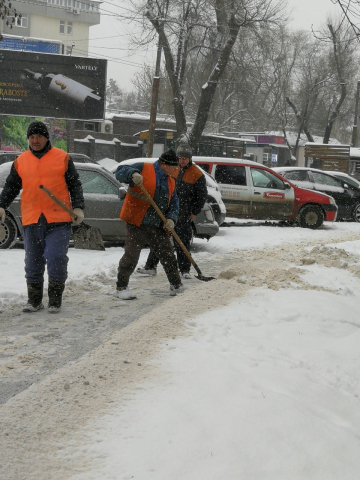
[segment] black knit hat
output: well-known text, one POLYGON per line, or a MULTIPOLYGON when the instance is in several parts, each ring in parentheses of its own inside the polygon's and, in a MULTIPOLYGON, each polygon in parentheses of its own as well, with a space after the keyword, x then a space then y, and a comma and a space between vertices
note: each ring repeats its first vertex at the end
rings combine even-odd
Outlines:
POLYGON ((37 134, 41 135, 48 139, 49 139, 49 134, 47 126, 42 122, 38 121, 33 121, 29 126, 27 132, 27 138, 28 138, 32 135, 37 134))
POLYGON ((178 166, 179 164, 178 157, 173 149, 170 149, 163 153, 162 153, 160 157, 159 158, 160 161, 167 165, 178 166))
POLYGON ((192 158, 192 150, 189 144, 183 143, 178 146, 177 150, 176 154, 177 152, 178 157, 182 157, 190 159, 192 158))

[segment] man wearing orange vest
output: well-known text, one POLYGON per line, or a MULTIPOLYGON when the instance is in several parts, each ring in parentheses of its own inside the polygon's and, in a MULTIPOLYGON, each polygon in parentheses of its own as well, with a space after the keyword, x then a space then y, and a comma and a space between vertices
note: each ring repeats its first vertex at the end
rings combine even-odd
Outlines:
POLYGON ((6 214, 5 210, 12 202, 22 189, 21 200, 21 218, 23 226, 23 234, 25 254, 25 274, 28 292, 28 302, 22 311, 27 312, 35 312, 43 308, 42 302, 45 264, 49 274, 48 295, 49 299, 48 308, 49 313, 56 313, 60 311, 67 273, 67 267, 68 259, 67 254, 71 230, 72 218, 38 187, 43 184, 70 208, 72 207, 77 219, 75 223, 79 224, 84 220, 84 201, 82 187, 79 176, 73 163, 68 154, 62 150, 51 146, 47 127, 43 122, 35 121, 30 124, 27 131, 27 136, 29 143, 29 150, 23 153, 14 161, 0 197, 0 221, 4 222, 6 214))
POLYGON ((158 161, 152 164, 140 162, 132 165, 120 165, 116 171, 115 176, 121 182, 129 184, 129 188, 119 217, 127 223, 127 234, 124 254, 120 260, 115 295, 120 299, 128 300, 136 298, 136 294, 128 289, 129 278, 136 268, 142 248, 148 245, 159 258, 170 283, 170 295, 175 295, 184 291, 177 265, 177 261, 166 228, 173 228, 178 218, 179 208, 178 198, 175 189, 175 181, 171 176, 178 166, 178 158, 174 150, 168 150, 161 155, 158 161), (163 225, 161 220, 157 213, 143 195, 139 185, 143 185, 168 221, 163 225))

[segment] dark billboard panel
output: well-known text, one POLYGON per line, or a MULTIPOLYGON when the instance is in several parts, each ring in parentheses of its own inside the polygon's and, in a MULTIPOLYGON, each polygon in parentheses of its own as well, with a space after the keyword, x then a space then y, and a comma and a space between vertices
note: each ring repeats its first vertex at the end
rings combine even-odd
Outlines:
POLYGON ((107 65, 106 60, 83 57, 68 56, 4 50, 0 50, 0 114, 12 115, 48 117, 68 119, 103 119, 105 107, 106 71, 107 65))

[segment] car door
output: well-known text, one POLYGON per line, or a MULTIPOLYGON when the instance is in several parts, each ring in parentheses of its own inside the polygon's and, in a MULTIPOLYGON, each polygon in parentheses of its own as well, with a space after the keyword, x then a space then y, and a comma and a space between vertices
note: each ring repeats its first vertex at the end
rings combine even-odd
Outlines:
POLYGON ((213 169, 211 173, 217 183, 220 190, 223 201, 226 207, 226 211, 229 216, 234 216, 247 217, 251 215, 251 192, 249 186, 249 180, 247 177, 245 166, 237 165, 217 164, 213 169))
POLYGON ((270 219, 283 220, 288 218, 292 213, 294 206, 294 197, 295 199, 294 189, 288 184, 285 185, 284 181, 271 172, 267 170, 255 167, 246 167, 250 169, 251 189, 251 216, 255 219, 270 219))
POLYGON ((85 202, 85 222, 92 226, 100 228, 100 230, 104 239, 124 239, 126 235, 125 227, 125 223, 119 219, 119 215, 123 202, 119 197, 119 187, 112 178, 100 170, 94 170, 81 167, 77 169, 82 183, 85 202))
POLYGON ((344 188, 342 181, 330 175, 320 172, 310 171, 310 175, 314 184, 314 189, 322 193, 324 193, 333 197, 338 207, 338 218, 350 218, 351 214, 354 204, 354 199, 349 190, 344 188))

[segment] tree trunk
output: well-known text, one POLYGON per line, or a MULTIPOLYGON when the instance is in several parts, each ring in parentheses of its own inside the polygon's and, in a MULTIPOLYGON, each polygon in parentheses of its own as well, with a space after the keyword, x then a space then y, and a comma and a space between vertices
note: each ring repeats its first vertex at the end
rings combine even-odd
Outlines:
POLYGON ((212 103, 220 77, 221 77, 226 67, 240 28, 240 23, 236 21, 235 15, 232 15, 229 24, 230 29, 228 38, 215 66, 207 82, 202 88, 197 115, 189 136, 189 143, 193 146, 197 145, 200 141, 203 132, 207 122, 212 103))

